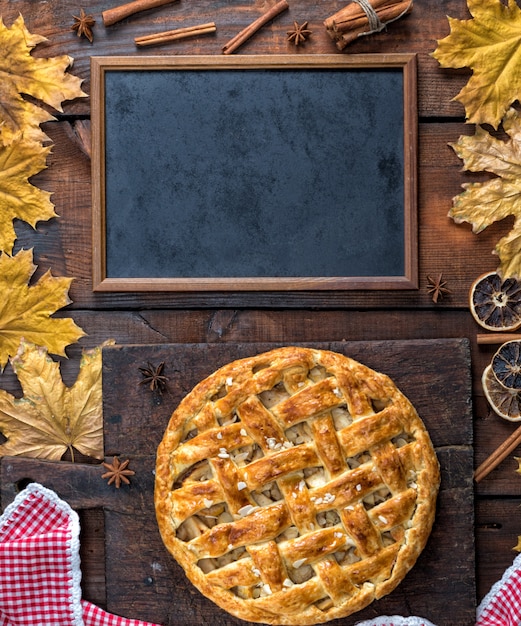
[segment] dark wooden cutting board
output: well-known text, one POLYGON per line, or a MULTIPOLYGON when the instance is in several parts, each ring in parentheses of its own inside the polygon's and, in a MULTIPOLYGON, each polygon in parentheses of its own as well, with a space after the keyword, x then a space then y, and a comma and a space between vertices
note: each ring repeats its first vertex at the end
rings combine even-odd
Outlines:
MULTIPOLYGON (((155 521, 153 498, 155 452, 171 414, 181 399, 199 381, 227 362, 271 349, 275 344, 244 343, 240 344, 214 343, 108 347, 103 350, 103 392, 106 456, 118 455, 131 459, 131 466, 136 472, 130 485, 117 490, 100 479, 100 466, 61 464, 6 458, 2 463, 2 507, 15 496, 17 482, 37 471, 34 479, 54 490, 76 508, 103 508, 105 521, 107 610, 114 613, 166 625, 197 626, 211 622, 215 626, 227 626, 245 623, 230 616, 201 595, 187 580, 182 570, 163 547, 155 521), (143 378, 140 368, 162 363, 168 380, 166 392, 161 395, 140 384, 143 378)), ((445 339, 441 340, 312 343, 306 345, 340 352, 390 376, 414 404, 429 430, 441 465, 442 479, 435 524, 427 546, 414 568, 394 592, 357 614, 333 623, 345 626, 380 615, 418 615, 440 626, 469 626, 474 623, 476 604, 474 547, 473 463, 470 356, 467 339, 445 339)))

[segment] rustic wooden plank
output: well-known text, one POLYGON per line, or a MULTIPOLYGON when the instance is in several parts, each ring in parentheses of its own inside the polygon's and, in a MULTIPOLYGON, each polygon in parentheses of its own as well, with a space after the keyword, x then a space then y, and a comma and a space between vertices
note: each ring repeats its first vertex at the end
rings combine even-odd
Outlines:
MULTIPOLYGON (((3 20, 9 27, 21 12, 30 31, 48 37, 48 42, 37 47, 36 56, 70 55, 74 60, 73 73, 85 79, 84 88, 90 94, 89 63, 91 55, 119 55, 220 54, 224 44, 263 12, 263 6, 250 3, 240 5, 222 0, 201 0, 195 9, 193 4, 178 2, 134 15, 110 27, 104 27, 101 16, 102 11, 118 4, 87 0, 81 6, 96 19, 93 45, 83 38, 79 39, 70 28, 78 11, 77 5, 69 2, 48 2, 38 5, 37 12, 31 0, 4 3, 2 10, 3 20), (216 34, 140 51, 134 43, 134 37, 210 21, 214 21, 217 26, 216 34)), ((433 3, 429 0, 415 0, 411 14, 391 24, 382 32, 366 37, 362 37, 345 49, 344 53, 352 54, 374 52, 419 52, 420 84, 420 114, 426 116, 463 116, 462 106, 452 100, 462 87, 470 74, 457 71, 441 70, 430 54, 436 48, 436 41, 449 33, 447 16, 463 19, 469 17, 464 0, 445 0, 433 3)), ((319 54, 340 53, 327 33, 323 21, 349 2, 316 2, 302 0, 299 4, 266 26, 240 49, 240 54, 256 54, 269 53, 290 54, 301 51, 287 41, 286 31, 292 27, 293 21, 308 21, 312 36, 303 49, 307 52, 319 54)), ((89 114, 88 99, 65 104, 66 113, 89 114)))
MULTIPOLYGON (((493 354, 493 347, 476 345, 475 337, 479 329, 467 310, 447 310, 440 306, 438 310, 326 310, 244 310, 232 309, 174 310, 106 311, 68 310, 59 315, 73 318, 87 334, 79 342, 67 348, 68 358, 53 357, 60 362, 62 377, 65 384, 71 386, 78 376, 80 350, 94 347, 109 339, 114 339, 119 345, 142 344, 248 342, 317 342, 326 337, 332 341, 350 341, 453 338, 466 337, 471 342, 474 387, 478 393, 481 374, 493 354)), ((16 396, 23 394, 11 368, 8 364, 1 376, 1 387, 16 396)), ((481 419, 476 423, 479 430, 481 419)))
MULTIPOLYGON (((105 453, 130 455, 143 454, 154 454, 170 415, 180 401, 198 382, 229 361, 257 354, 281 345, 264 343, 214 343, 141 346, 110 346, 103 349, 103 372, 105 439, 105 453), (164 361, 164 375, 169 378, 165 394, 154 393, 141 384, 143 377, 140 371, 149 362, 154 365, 164 361)), ((351 357, 378 371, 389 375, 415 406, 421 417, 430 418, 429 431, 435 446, 458 445, 468 446, 472 444, 472 421, 469 403, 471 389, 469 348, 466 339, 428 341, 338 342, 306 342, 306 346, 333 350, 351 357), (460 370, 456 373, 454 363, 459 364, 460 370), (436 406, 433 420, 433 402, 436 406)))
POLYGON ((85 509, 79 511, 80 527, 80 560, 82 575, 81 586, 83 599, 102 607, 106 606, 105 571, 105 524, 104 513, 102 509, 85 509))
MULTIPOLYGON (((136 503, 148 502, 144 508, 150 510, 150 497, 153 492, 153 469, 155 458, 132 458, 130 467, 136 472, 136 479, 132 478, 131 486, 123 485, 119 490, 102 478, 105 468, 98 462, 94 464, 57 462, 19 457, 2 457, 0 461, 0 504, 2 511, 29 482, 37 482, 52 490, 78 512, 80 520, 80 559, 82 574, 82 597, 100 606, 107 606, 105 556, 106 524, 105 519, 107 515, 128 518, 136 513, 136 503)), ((153 532, 155 524, 153 518, 149 520, 149 531, 153 532)), ((108 463, 112 459, 107 457, 108 463)))
MULTIPOLYGON (((57 493, 59 497, 65 500, 76 510, 101 508, 113 509, 126 514, 133 510, 133 500, 136 490, 148 491, 152 489, 153 479, 143 471, 143 476, 148 477, 148 481, 143 479, 139 481, 132 494, 128 489, 116 489, 114 485, 109 485, 102 475, 107 470, 99 463, 74 463, 62 461, 58 462, 39 459, 32 459, 20 457, 2 457, 0 461, 0 507, 5 508, 15 497, 20 490, 30 482, 40 482, 57 493)), ((141 459, 132 459, 132 465, 137 473, 141 473, 141 459)), ((111 456, 107 456, 106 461, 111 462, 111 456)))
MULTIPOLYGON (((107 602, 110 611, 121 614, 131 609, 132 616, 165 624, 174 617, 188 626, 212 621, 217 624, 240 624, 202 598, 189 584, 178 566, 164 553, 155 527, 152 492, 137 486, 138 481, 149 480, 152 474, 154 454, 172 410, 193 385, 225 362, 270 349, 274 344, 222 343, 105 347, 103 354, 104 411, 106 453, 137 459, 139 454, 149 455, 150 467, 141 471, 133 483, 135 505, 140 510, 129 516, 112 507, 106 512, 107 602), (159 395, 139 384, 142 379, 139 369, 148 363, 156 364, 165 361, 164 373, 169 379, 166 393, 159 395), (128 541, 129 536, 134 538, 131 546, 128 541)), ((377 614, 400 614, 412 610, 440 624, 448 609, 456 625, 470 624, 475 608, 473 521, 473 481, 472 421, 470 407, 470 362, 468 341, 460 339, 429 341, 343 342, 312 343, 308 345, 340 351, 390 375, 416 406, 426 423, 436 448, 442 469, 442 484, 435 527, 427 548, 417 565, 396 592, 357 615, 357 619, 369 618, 377 614)), ((338 623, 353 623, 347 619, 338 623)))
MULTIPOLYGON (((466 225, 456 226, 446 216, 452 197, 461 191, 461 183, 472 179, 471 175, 460 173, 461 164, 447 144, 462 134, 471 132, 471 127, 463 124, 420 123, 419 213, 420 233, 420 289, 405 293, 387 292, 372 294, 366 292, 313 294, 307 293, 281 294, 179 294, 174 297, 157 294, 137 296, 130 294, 93 295, 91 281, 91 258, 90 163, 88 159, 86 124, 83 120, 74 120, 71 126, 69 122, 45 124, 45 128, 55 143, 48 169, 34 178, 34 183, 52 192, 59 218, 39 225, 36 231, 22 223, 17 223, 18 247, 33 247, 38 268, 37 276, 50 266, 55 274, 75 277, 71 292, 75 307, 102 307, 134 308, 140 305, 176 307, 210 306, 271 307, 328 306, 333 307, 380 306, 384 307, 401 306, 426 307, 431 305, 427 291, 427 276, 444 272, 453 292, 443 305, 465 307, 467 287, 475 276, 496 266, 497 259, 490 255, 495 243, 506 231, 506 224, 491 227, 477 238, 466 225)), ((455 73, 460 80, 460 73, 440 69, 430 55, 435 39, 448 33, 447 15, 466 18, 466 7, 464 1, 452 0, 429 5, 421 0, 416 2, 412 15, 392 25, 394 37, 385 32, 356 43, 360 52, 383 51, 419 51, 420 100, 425 84, 436 96, 438 101, 431 112, 419 113, 425 117, 440 116, 440 100, 450 101, 458 89, 447 88, 455 73), (408 34, 397 35, 405 27, 408 34), (426 71, 425 64, 437 69, 426 71)), ((130 53, 123 43, 131 29, 154 29, 166 20, 172 11, 181 19, 191 13, 193 7, 175 3, 130 19, 108 31, 98 22, 101 35, 93 45, 78 39, 70 29, 69 22, 76 8, 65 10, 64 4, 46 3, 37 13, 31 10, 31 3, 26 1, 8 5, 3 16, 6 23, 25 11, 33 26, 44 25, 50 42, 43 47, 42 54, 69 53, 76 57, 76 65, 87 64, 91 54, 130 53)), ((234 21, 246 20, 251 9, 212 4, 197 7, 199 16, 207 11, 231 11, 233 15, 222 20, 233 27, 234 21)), ((260 52, 273 52, 273 30, 259 36, 260 52)), ((99 17, 104 6, 90 1, 84 8, 99 17)), ((325 6, 312 3, 307 9, 311 11, 323 11, 325 6)), ((194 52, 190 42, 180 51, 194 52)), ((85 115, 89 114, 89 101, 84 101, 85 115)))
POLYGON ((476 549, 479 555, 479 562, 477 570, 477 584, 479 601, 488 593, 493 585, 500 580, 506 569, 511 566, 514 559, 518 553, 512 549, 517 545, 521 530, 519 522, 519 513, 521 502, 519 498, 504 499, 478 498, 476 502, 476 549))

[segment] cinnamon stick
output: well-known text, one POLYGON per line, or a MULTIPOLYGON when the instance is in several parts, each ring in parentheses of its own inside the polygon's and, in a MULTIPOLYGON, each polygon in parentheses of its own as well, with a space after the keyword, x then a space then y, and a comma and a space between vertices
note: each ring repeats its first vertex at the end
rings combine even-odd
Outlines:
POLYGON ((223 54, 231 54, 253 35, 263 26, 284 11, 289 8, 289 6, 286 0, 280 0, 265 13, 247 27, 241 31, 226 44, 223 46, 222 50, 223 54))
POLYGON ((199 25, 175 29, 154 34, 137 37, 134 40, 136 45, 141 47, 153 45, 158 45, 190 37, 216 32, 216 26, 214 22, 199 25))
POLYGON ((382 30, 385 25, 398 19, 412 10, 413 0, 366 0, 375 13, 379 26, 371 25, 368 15, 359 2, 353 1, 342 9, 324 21, 328 33, 333 40, 337 42, 337 48, 342 49, 349 43, 358 37, 382 30))
POLYGON ((515 340, 521 340, 521 334, 509 333, 502 333, 499 332, 495 333, 491 333, 477 334, 477 345, 493 345, 502 344, 508 341, 515 340))
POLYGON ((105 26, 110 26, 138 12, 168 4, 176 0, 134 0, 130 2, 107 10, 102 13, 103 22, 105 26))
MULTIPOLYGON (((361 18, 365 19, 367 17, 365 12, 359 3, 351 1, 350 3, 341 9, 331 17, 325 20, 325 25, 328 26, 334 22, 340 22, 354 20, 361 18)), ((370 4, 377 14, 381 10, 390 6, 390 7, 403 0, 370 0, 370 4)))
POLYGON ((484 478, 508 456, 521 442, 521 425, 481 464, 474 472, 474 478, 475 482, 479 482, 484 478))

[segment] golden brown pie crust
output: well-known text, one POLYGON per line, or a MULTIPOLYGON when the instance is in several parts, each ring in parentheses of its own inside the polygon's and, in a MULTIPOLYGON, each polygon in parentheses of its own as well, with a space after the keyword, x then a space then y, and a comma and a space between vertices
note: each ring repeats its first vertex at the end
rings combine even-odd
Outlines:
POLYGON ((155 505, 158 524, 164 543, 200 592, 231 614, 247 621, 304 626, 348 616, 394 590, 414 564, 427 541, 434 520, 440 468, 429 436, 413 406, 388 377, 338 353, 301 347, 286 347, 227 364, 202 381, 183 400, 172 415, 157 453, 155 505))

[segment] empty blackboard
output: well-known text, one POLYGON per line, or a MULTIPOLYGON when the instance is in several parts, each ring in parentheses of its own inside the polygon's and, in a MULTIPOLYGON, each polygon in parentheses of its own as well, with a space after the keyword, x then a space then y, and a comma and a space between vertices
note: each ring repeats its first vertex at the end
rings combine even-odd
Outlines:
POLYGON ((93 231, 94 289, 102 291, 205 290, 272 290, 381 288, 417 288, 416 183, 416 62, 415 55, 290 55, 286 56, 92 58, 93 188, 93 231))

